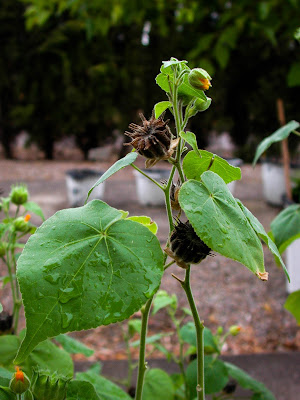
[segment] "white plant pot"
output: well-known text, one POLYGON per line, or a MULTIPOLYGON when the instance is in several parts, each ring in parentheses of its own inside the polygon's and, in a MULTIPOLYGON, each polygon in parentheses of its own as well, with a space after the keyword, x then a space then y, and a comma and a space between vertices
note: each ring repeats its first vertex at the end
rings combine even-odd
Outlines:
POLYGON ((286 252, 286 263, 287 269, 289 273, 291 282, 289 283, 287 280, 287 292, 290 293, 295 291, 300 290, 300 239, 298 239, 294 241, 287 247, 286 252))
MULTIPOLYGON (((272 205, 277 206, 283 206, 284 202, 284 198, 286 193, 285 179, 283 166, 279 163, 271 162, 264 162, 261 169, 262 173, 263 195, 266 202, 272 205)), ((290 168, 291 178, 300 178, 300 170, 298 166, 294 166, 290 168)), ((292 181, 292 186, 296 185, 292 181)))
MULTIPOLYGON (((87 196, 88 192, 103 173, 99 171, 92 170, 86 169, 80 169, 76 170, 71 170, 66 172, 66 180, 67 192, 69 204, 73 207, 81 206, 84 205, 85 200, 87 196)), ((89 201, 96 199, 102 199, 103 197, 105 186, 105 182, 103 182, 93 190, 89 198, 89 201)))
MULTIPOLYGON (((136 179, 136 188, 138 200, 141 205, 148 206, 164 206, 165 202, 164 192, 156 185, 147 178, 137 171, 133 171, 136 179)), ((161 180, 168 179, 170 172, 169 170, 159 169, 155 169, 153 170, 144 170, 144 172, 159 183, 161 180)))
MULTIPOLYGON (((231 165, 236 167, 240 167, 243 163, 243 160, 239 158, 233 158, 231 159, 226 159, 227 162, 231 165)), ((229 183, 228 182, 227 186, 231 193, 232 193, 233 196, 234 194, 236 183, 236 181, 233 181, 229 183)))
POLYGON ((279 164, 268 162, 262 163, 262 173, 263 195, 267 203, 276 206, 283 206, 283 199, 286 192, 285 185, 285 181, 283 167, 279 164))

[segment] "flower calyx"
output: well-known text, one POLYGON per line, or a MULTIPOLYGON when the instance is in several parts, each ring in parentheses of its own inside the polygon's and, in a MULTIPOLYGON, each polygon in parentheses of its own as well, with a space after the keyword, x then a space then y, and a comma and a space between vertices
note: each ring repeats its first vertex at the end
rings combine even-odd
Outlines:
POLYGON ((30 386, 30 381, 26 374, 18 367, 16 367, 16 372, 14 373, 9 385, 10 390, 16 394, 22 394, 28 390, 30 386))
POLYGON ((157 120, 153 113, 149 120, 146 119, 143 114, 139 114, 142 120, 142 125, 139 125, 132 123, 128 127, 133 131, 131 132, 126 131, 125 134, 133 140, 129 143, 124 144, 127 145, 132 145, 140 155, 144 156, 147 159, 145 163, 146 169, 151 167, 161 160, 168 160, 172 155, 179 142, 179 138, 172 140, 172 134, 168 125, 169 120, 165 121, 163 119, 163 113, 157 120))

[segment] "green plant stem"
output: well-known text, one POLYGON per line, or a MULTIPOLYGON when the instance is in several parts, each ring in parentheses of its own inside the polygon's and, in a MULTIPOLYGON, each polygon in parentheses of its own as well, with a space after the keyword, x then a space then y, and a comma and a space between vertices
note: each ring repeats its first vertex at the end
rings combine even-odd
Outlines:
POLYGON ((156 181, 149 176, 145 173, 139 168, 135 165, 134 164, 130 164, 132 167, 138 171, 144 176, 156 185, 162 190, 165 190, 165 188, 156 181))
POLYGON ((169 315, 176 329, 177 336, 179 341, 179 347, 180 345, 179 352, 179 359, 176 361, 179 367, 184 380, 184 387, 186 399, 190 398, 189 397, 189 392, 187 383, 186 379, 186 375, 184 365, 184 354, 183 356, 184 343, 181 337, 180 332, 180 323, 176 318, 173 312, 169 312, 169 315))
POLYGON ((190 265, 186 271, 185 280, 181 284, 186 294, 190 307, 193 317, 195 325, 197 337, 197 400, 205 400, 204 374, 204 339, 203 335, 204 327, 203 323, 200 319, 195 303, 192 292, 190 282, 190 265))
POLYGON ((176 169, 176 168, 177 167, 173 166, 167 183, 166 187, 163 189, 165 194, 165 200, 167 213, 169 224, 169 228, 170 232, 174 229, 173 218, 171 206, 170 197, 170 190, 173 179, 176 169))
POLYGON ((175 260, 172 261, 164 266, 164 270, 168 269, 169 267, 175 263, 175 260))
POLYGON ((128 363, 128 373, 126 383, 127 388, 128 390, 131 386, 132 378, 132 374, 134 369, 132 361, 132 357, 130 347, 129 339, 129 335, 125 330, 121 324, 121 328, 123 332, 123 338, 125 342, 126 348, 127 357, 128 363))
POLYGON ((135 400, 142 400, 142 394, 143 390, 144 378, 147 367, 145 360, 146 343, 147 329, 149 315, 152 303, 153 297, 146 302, 145 306, 141 309, 142 315, 141 335, 140 342, 139 356, 138 375, 137 380, 135 400))

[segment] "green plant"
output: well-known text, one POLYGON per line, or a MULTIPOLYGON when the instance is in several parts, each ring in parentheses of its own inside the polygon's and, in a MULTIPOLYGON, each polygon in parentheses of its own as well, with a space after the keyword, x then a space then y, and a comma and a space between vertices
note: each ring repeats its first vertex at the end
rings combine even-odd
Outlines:
MULTIPOLYGON (((205 327, 198 314, 191 288, 191 262, 200 262, 213 250, 244 265, 263 282, 269 278, 265 270, 261 238, 287 271, 276 247, 259 222, 241 202, 233 197, 225 184, 241 178, 241 171, 216 155, 198 148, 195 134, 186 130, 187 123, 192 116, 209 108, 211 101, 202 90, 210 87, 210 76, 203 70, 191 71, 186 62, 172 58, 163 64, 155 82, 166 92, 167 100, 155 104, 153 117, 147 120, 142 116, 143 125, 131 124, 128 134, 132 140, 133 151, 117 162, 105 172, 90 191, 119 170, 130 165, 149 179, 164 192, 169 228, 169 235, 164 253, 155 234, 158 226, 146 217, 128 217, 128 213, 111 207, 102 201, 95 200, 79 208, 60 211, 43 223, 27 243, 18 262, 17 275, 24 303, 27 329, 15 360, 17 364, 25 363, 45 340, 63 333, 106 325, 127 319, 136 311, 141 310, 141 316, 138 372, 135 400, 155 398, 151 391, 161 375, 165 377, 162 387, 167 388, 164 393, 170 400, 175 399, 176 386, 162 373, 152 370, 146 373, 147 365, 145 357, 148 320, 154 296, 159 288, 163 273, 168 273, 168 267, 175 263, 186 271, 184 280, 173 275, 185 292, 193 319, 195 359, 189 393, 183 395, 186 400, 205 400, 205 368, 207 378, 210 370, 232 370, 235 377, 240 374, 228 365, 224 367, 218 360, 219 346, 212 358, 205 358, 205 327), (134 164, 139 152, 146 158, 146 165, 150 167, 161 160, 167 160, 172 166, 167 183, 156 182, 134 164), (175 122, 175 132, 171 131, 163 117, 165 110, 170 110, 175 122), (180 209, 175 219, 171 207, 171 197, 179 202, 180 209), (176 189, 171 191, 176 170, 180 181, 176 189), (185 149, 185 143, 189 143, 193 150, 182 159, 185 149), (177 219, 184 214, 189 221, 184 223, 177 219), (189 233, 190 242, 182 234, 183 230, 189 233), (194 81, 198 74, 201 85, 194 81), (172 257, 173 261, 167 261, 167 255, 172 257)), ((73 380, 67 390, 67 399, 82 398, 129 399, 120 388, 93 372, 78 374, 77 379, 94 384, 87 389, 95 391, 89 397, 80 382, 73 380)), ((180 327, 172 312, 171 316, 178 332, 180 327)), ((183 357, 179 361, 183 378, 183 357)), ((183 383, 186 392, 188 385, 183 383)), ((154 309, 158 307, 155 299, 154 309)), ((217 343, 219 335, 213 341, 217 343)))
MULTIPOLYGON (((9 196, 0 200, 0 211, 3 211, 4 217, 0 223, 0 256, 7 268, 8 275, 0 278, 3 286, 10 283, 13 305, 12 325, 11 330, 16 334, 18 330, 19 311, 22 305, 21 297, 18 282, 16 278, 16 269, 17 259, 20 255, 20 251, 25 245, 18 241, 25 236, 35 232, 36 227, 30 223, 30 212, 36 214, 44 220, 44 216, 40 208, 36 203, 29 201, 29 194, 26 186, 21 184, 13 185, 9 196)), ((2 310, 2 305, 0 305, 0 313, 2 310)))

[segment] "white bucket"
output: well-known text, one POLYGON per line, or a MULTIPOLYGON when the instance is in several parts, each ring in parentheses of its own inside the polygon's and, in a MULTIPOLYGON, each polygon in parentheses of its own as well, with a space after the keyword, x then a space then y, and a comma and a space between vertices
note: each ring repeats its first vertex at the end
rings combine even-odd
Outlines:
MULTIPOLYGON (((165 205, 165 199, 164 192, 156 185, 147 178, 137 171, 134 171, 136 182, 136 188, 138 200, 141 205, 154 206, 161 206, 165 205)), ((160 183, 161 180, 168 179, 170 174, 170 170, 160 169, 154 170, 142 170, 153 179, 160 183)))
MULTIPOLYGON (((103 173, 99 171, 92 170, 86 169, 80 169, 76 170, 71 170, 66 172, 66 180, 67 192, 69 204, 73 207, 81 206, 84 205, 85 200, 89 191, 101 176, 103 173)), ((101 184, 94 188, 89 198, 89 201, 96 199, 102 199, 103 197, 105 186, 105 182, 101 183, 101 184)))

